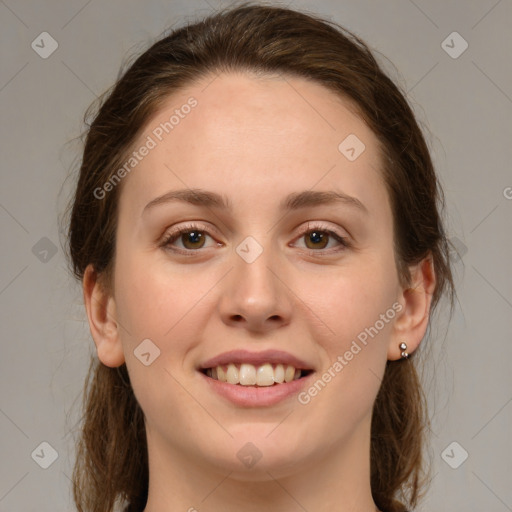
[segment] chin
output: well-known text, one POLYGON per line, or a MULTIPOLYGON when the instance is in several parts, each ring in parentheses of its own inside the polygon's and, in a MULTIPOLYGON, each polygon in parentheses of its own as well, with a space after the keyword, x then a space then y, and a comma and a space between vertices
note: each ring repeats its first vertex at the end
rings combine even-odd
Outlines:
POLYGON ((279 436, 276 431, 269 435, 270 429, 261 427, 259 435, 254 431, 258 429, 251 429, 254 435, 237 435, 223 446, 222 452, 207 454, 212 464, 222 471, 231 473, 230 478, 242 481, 267 481, 277 478, 283 478, 295 474, 303 464, 308 455, 303 442, 298 444, 289 438, 287 444, 285 436, 279 436))

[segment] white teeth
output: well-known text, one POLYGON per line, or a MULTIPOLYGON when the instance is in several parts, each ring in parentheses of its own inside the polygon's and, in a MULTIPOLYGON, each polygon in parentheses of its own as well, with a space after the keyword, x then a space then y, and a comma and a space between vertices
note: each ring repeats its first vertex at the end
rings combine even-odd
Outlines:
POLYGON ((231 384, 238 384, 239 382, 239 372, 237 367, 233 364, 229 364, 227 368, 226 377, 226 381, 231 384))
POLYGON ((272 386, 274 383, 274 371, 272 367, 268 362, 257 369, 256 382, 257 386, 272 386))
POLYGON ((218 366, 217 368, 216 366, 217 372, 217 378, 219 381, 226 382, 227 380, 226 372, 222 366, 218 366))
POLYGON ((239 377, 239 383, 242 385, 256 385, 256 377, 257 373, 256 369, 253 365, 249 364, 241 364, 240 368, 239 377))
POLYGON ((207 370, 206 374, 210 377, 217 380, 231 384, 237 384, 245 386, 270 386, 299 379, 301 375, 301 370, 297 369, 290 365, 278 364, 274 366, 270 363, 266 363, 257 367, 251 364, 245 363, 238 365, 232 363, 225 366, 218 366, 207 370))
POLYGON ((277 364, 274 370, 274 381, 277 383, 283 383, 285 378, 285 370, 282 364, 277 364))
POLYGON ((293 366, 289 366, 289 364, 286 368, 285 375, 285 382, 290 382, 295 379, 294 378, 295 373, 295 369, 293 366))

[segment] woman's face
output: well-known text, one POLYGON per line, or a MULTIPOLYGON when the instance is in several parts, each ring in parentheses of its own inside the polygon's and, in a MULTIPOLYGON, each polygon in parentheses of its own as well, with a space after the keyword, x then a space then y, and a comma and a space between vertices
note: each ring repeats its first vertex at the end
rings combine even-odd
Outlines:
POLYGON ((232 471, 233 478, 244 479, 286 476, 335 455, 368 450, 371 413, 387 360, 399 358, 397 322, 404 303, 394 261, 392 213, 382 175, 376 136, 335 94, 315 83, 296 78, 260 78, 244 74, 221 74, 187 87, 170 97, 148 124, 133 148, 138 152, 121 184, 112 313, 118 327, 116 341, 126 362, 134 392, 145 414, 150 458, 232 471), (238 369, 249 384, 255 370, 261 383, 268 379, 282 380, 278 363, 309 371, 308 375, 290 383, 251 387, 211 379, 201 368, 234 363, 229 378, 235 378, 238 369), (188 199, 192 189, 205 195, 196 203, 188 199), (180 191, 177 199, 166 196, 180 191))

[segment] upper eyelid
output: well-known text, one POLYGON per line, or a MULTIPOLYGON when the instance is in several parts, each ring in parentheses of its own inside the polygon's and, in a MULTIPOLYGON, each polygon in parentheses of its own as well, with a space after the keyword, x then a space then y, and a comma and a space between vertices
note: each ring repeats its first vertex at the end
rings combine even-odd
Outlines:
MULTIPOLYGON (((191 221, 190 222, 182 226, 164 233, 162 240, 164 242, 169 241, 174 237, 179 237, 180 234, 195 230, 203 232, 211 237, 210 231, 216 233, 218 231, 205 225, 201 225, 199 222, 191 221)), ((337 229, 333 228, 326 224, 322 223, 326 221, 307 221, 305 225, 300 230, 300 232, 294 240, 298 237, 303 236, 310 231, 316 229, 326 232, 332 231, 337 236, 348 242, 349 236, 339 233, 337 229)))
MULTIPOLYGON (((197 229, 199 231, 209 232, 211 231, 218 234, 218 230, 217 230, 206 225, 201 225, 200 222, 191 221, 176 229, 166 230, 165 233, 170 235, 171 233, 178 234, 180 231, 197 229)), ((336 228, 332 227, 327 224, 323 223, 327 221, 306 221, 305 227, 301 228, 301 232, 307 231, 313 229, 318 229, 331 230, 336 232, 336 228)), ((342 230, 346 232, 346 229, 342 230)))

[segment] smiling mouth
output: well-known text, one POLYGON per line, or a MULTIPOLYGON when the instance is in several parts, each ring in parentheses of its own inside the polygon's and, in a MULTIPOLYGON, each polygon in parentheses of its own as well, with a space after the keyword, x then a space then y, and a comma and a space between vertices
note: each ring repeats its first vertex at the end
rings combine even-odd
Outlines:
POLYGON ((283 364, 274 364, 266 363, 257 366, 247 363, 238 364, 232 363, 227 365, 221 365, 211 368, 200 369, 200 371, 208 377, 218 381, 234 385, 260 387, 266 387, 284 384, 297 380, 311 374, 314 370, 304 369, 297 369, 291 365, 283 364))

